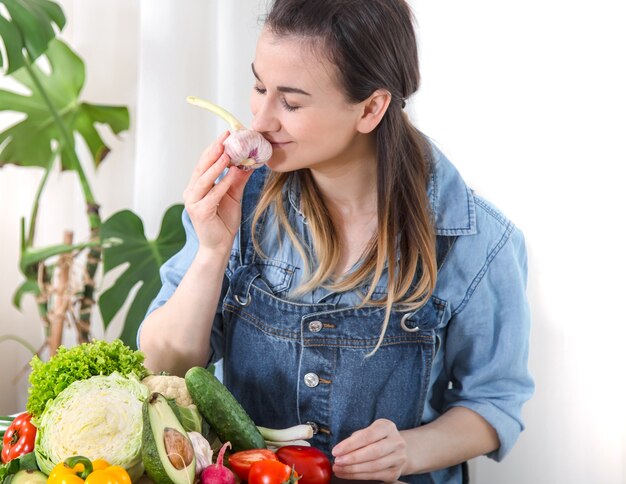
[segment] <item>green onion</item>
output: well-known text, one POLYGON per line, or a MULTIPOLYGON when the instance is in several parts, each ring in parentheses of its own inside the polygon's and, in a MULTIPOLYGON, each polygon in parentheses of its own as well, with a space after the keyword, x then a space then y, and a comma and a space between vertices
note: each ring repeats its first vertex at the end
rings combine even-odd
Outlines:
POLYGON ((313 429, 311 425, 305 424, 301 424, 292 427, 281 429, 271 429, 257 426, 257 428, 266 441, 287 443, 292 441, 309 439, 313 437, 313 429))
POLYGON ((266 440, 267 447, 272 450, 289 445, 296 445, 309 447, 312 445, 306 440, 299 440, 285 441, 287 442, 282 441, 278 442, 279 441, 274 441, 266 440))

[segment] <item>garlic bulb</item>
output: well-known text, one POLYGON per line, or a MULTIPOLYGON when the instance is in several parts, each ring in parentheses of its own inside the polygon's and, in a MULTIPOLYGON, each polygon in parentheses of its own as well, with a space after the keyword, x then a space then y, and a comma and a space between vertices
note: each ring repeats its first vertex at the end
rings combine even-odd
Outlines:
POLYGON ((259 133, 252 130, 241 130, 233 132, 225 141, 224 144, 226 154, 230 157, 233 165, 239 165, 247 169, 252 169, 257 168, 262 165, 270 159, 272 155, 272 145, 259 133))
POLYGON ((230 136, 225 140, 224 145, 226 154, 230 157, 232 165, 241 167, 246 170, 254 169, 259 167, 266 163, 271 157, 272 153, 272 145, 261 134, 253 130, 246 129, 233 115, 224 109, 208 101, 196 97, 190 96, 186 98, 189 103, 206 109, 216 114, 229 123, 232 130, 230 136))
POLYGON ((196 476, 200 475, 205 468, 212 464, 212 456, 213 452, 208 441, 198 432, 191 431, 187 433, 192 445, 196 459, 196 476))

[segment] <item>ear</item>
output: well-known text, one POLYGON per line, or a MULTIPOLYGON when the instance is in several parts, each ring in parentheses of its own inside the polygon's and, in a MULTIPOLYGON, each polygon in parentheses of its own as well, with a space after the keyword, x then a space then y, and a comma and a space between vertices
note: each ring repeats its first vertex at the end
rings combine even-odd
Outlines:
POLYGON ((388 90, 380 89, 375 91, 366 99, 361 103, 363 107, 362 115, 357 124, 357 130, 361 133, 369 133, 377 127, 389 106, 391 99, 391 95, 388 90))

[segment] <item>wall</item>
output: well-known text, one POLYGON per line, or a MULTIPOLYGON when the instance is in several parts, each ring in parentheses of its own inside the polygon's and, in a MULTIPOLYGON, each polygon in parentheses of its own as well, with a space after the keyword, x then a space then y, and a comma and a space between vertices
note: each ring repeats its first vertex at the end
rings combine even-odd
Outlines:
POLYGON ((626 5, 616 1, 550 1, 502 2, 485 0, 432 2, 414 1, 419 27, 423 84, 412 111, 421 128, 437 140, 476 191, 500 207, 525 233, 529 254, 529 292, 533 318, 530 364, 538 391, 525 410, 527 427, 517 446, 501 465, 479 458, 473 465, 475 482, 516 484, 591 483, 616 484, 626 482, 626 426, 623 409, 625 393, 623 385, 625 318, 620 308, 626 286, 621 276, 626 268, 626 257, 620 249, 626 237, 623 223, 626 114, 626 32, 622 26, 626 5))
MULTIPOLYGON (((622 410, 625 320, 620 310, 626 269, 623 226, 626 108, 625 31, 621 25, 626 9, 623 2, 606 0, 501 2, 493 0, 428 2, 412 1, 418 19, 423 81, 420 93, 409 102, 408 110, 419 127, 438 142, 475 190, 500 207, 525 232, 529 253, 529 291, 533 313, 530 366, 537 383, 537 393, 525 409, 527 428, 513 452, 499 465, 483 457, 472 462, 473 482, 492 484, 626 483, 626 427, 622 410)), ((98 173, 96 187, 105 217, 122 208, 131 208, 143 217, 148 236, 155 237, 164 208, 180 201, 183 188, 200 152, 225 126, 211 116, 184 103, 187 94, 216 99, 248 123, 249 68, 258 27, 257 16, 265 2, 259 0, 160 2, 112 0, 63 0, 69 22, 65 35, 87 62, 88 75, 84 98, 90 101, 125 104, 131 109, 132 129, 118 140, 109 136, 114 150, 98 173)), ((19 217, 27 214, 39 174, 34 171, 6 167, 0 171, 0 245, 0 334, 15 333, 38 345, 43 337, 31 302, 21 314, 8 304, 20 280, 15 261, 19 240, 19 217)), ((75 227, 78 237, 86 234, 80 194, 71 176, 54 174, 56 186, 45 198, 41 219, 40 244, 58 242, 63 226, 75 227)), ((25 376, 14 387, 10 380, 29 361, 29 354, 14 343, 3 343, 0 353, 0 414, 17 411, 26 403, 25 376)), ((95 334, 113 338, 119 330, 119 320, 105 334, 96 321, 95 334)), ((1 114, 0 126, 12 120, 1 114)))

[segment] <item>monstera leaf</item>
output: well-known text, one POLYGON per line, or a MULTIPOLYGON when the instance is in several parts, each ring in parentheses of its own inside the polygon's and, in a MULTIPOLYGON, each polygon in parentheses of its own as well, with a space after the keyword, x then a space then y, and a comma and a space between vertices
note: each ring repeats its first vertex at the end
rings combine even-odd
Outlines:
POLYGON ((156 240, 147 240, 141 219, 131 211, 126 210, 116 213, 103 223, 100 233, 103 239, 119 240, 119 242, 103 250, 104 272, 106 273, 123 264, 128 264, 126 270, 117 279, 111 287, 101 294, 98 304, 101 312, 105 329, 126 301, 135 284, 142 283, 128 310, 120 339, 132 348, 136 348, 136 336, 138 327, 144 317, 150 303, 158 293, 161 285, 159 269, 163 263, 181 249, 185 241, 185 235, 181 219, 183 205, 174 205, 168 209, 163 218, 159 235, 156 240))
POLYGON ((11 76, 30 91, 31 95, 24 95, 0 89, 0 110, 12 111, 26 114, 25 120, 0 133, 0 167, 8 163, 25 166, 35 166, 47 168, 52 157, 53 141, 59 142, 63 148, 61 154, 62 169, 73 169, 73 156, 74 146, 63 146, 63 137, 55 120, 54 115, 47 101, 51 103, 58 116, 62 119, 70 134, 77 132, 84 138, 97 167, 109 151, 95 127, 96 123, 108 125, 115 134, 129 128, 129 115, 126 107, 98 105, 80 102, 79 97, 85 81, 85 66, 81 59, 65 44, 58 40, 51 40, 46 52, 51 68, 50 74, 44 73, 35 63, 30 67, 42 86, 37 85, 26 69, 21 69, 11 76))
POLYGON ((0 67, 8 76, 25 65, 37 59, 47 48, 49 43, 55 36, 54 23, 61 32, 65 24, 65 19, 62 9, 54 2, 47 0, 0 0, 0 4, 4 5, 9 16, 5 17, 0 9, 0 39, 4 45, 5 56, 0 48, 0 67), (28 58, 23 54, 27 52, 28 58))

